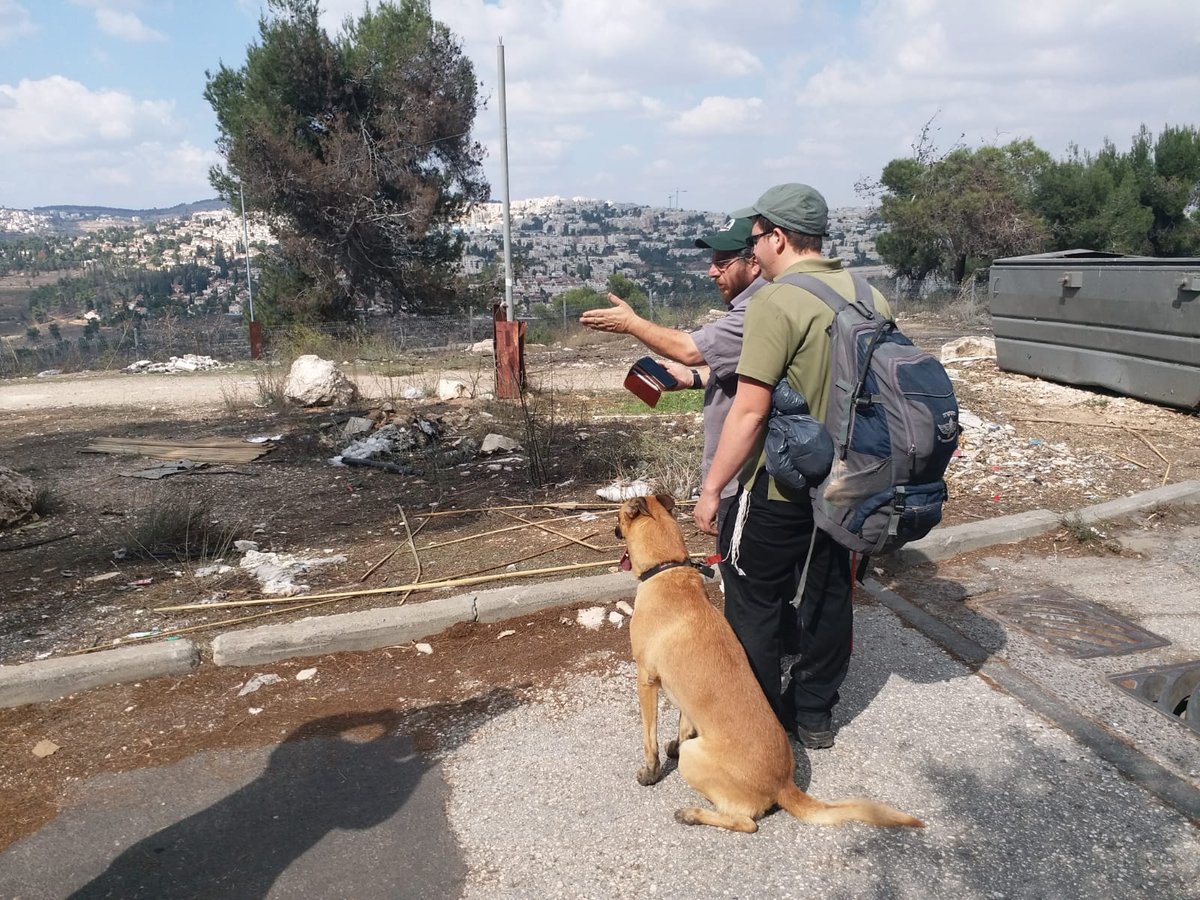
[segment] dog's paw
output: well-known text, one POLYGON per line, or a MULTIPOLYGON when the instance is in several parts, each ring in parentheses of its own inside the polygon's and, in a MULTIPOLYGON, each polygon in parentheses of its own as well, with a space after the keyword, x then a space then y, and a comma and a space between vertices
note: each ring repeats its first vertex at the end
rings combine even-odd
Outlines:
POLYGON ((656 783, 661 777, 661 766, 657 765, 651 766, 644 766, 638 771, 637 778, 638 782, 643 786, 650 786, 656 783))
POLYGON ((674 816, 677 823, 688 825, 702 824, 696 815, 698 811, 695 807, 689 808, 680 808, 675 811, 674 816))

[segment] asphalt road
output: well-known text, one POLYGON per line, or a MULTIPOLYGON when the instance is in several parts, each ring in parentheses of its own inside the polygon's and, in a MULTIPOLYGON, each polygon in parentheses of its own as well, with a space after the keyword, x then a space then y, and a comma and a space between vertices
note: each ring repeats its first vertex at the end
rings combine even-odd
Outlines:
MULTIPOLYGON (((1200 658, 1200 506, 1192 505, 1159 530, 1136 528, 1118 537, 1142 558, 1007 554, 948 561, 938 566, 939 589, 893 593, 877 588, 857 611, 855 656, 837 713, 838 737, 834 750, 797 754, 797 780, 821 799, 865 794, 925 819, 924 831, 802 826, 782 812, 767 816, 754 836, 675 824, 672 813, 696 797, 675 772, 650 789, 635 782, 640 753, 633 667, 619 662, 607 673, 554 680, 529 703, 500 699, 475 718, 445 725, 434 752, 416 750, 382 718, 341 737, 309 738, 302 731, 259 751, 202 754, 171 767, 107 776, 79 786, 55 821, 0 854, 0 897, 263 897, 670 898, 768 896, 782 898, 1194 898, 1200 894, 1200 734, 1112 687, 1108 675, 1200 658), (977 600, 1048 588, 1065 590, 1161 637, 1166 644, 1115 656, 1074 658, 983 611, 977 600)), ((662 739, 668 738, 674 716, 662 716, 662 739)))

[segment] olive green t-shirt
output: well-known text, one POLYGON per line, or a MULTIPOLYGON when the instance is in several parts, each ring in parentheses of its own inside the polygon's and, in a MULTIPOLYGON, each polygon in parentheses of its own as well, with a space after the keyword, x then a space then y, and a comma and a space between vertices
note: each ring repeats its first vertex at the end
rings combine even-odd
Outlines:
MULTIPOLYGON (((828 404, 833 343, 828 332, 835 314, 822 300, 803 288, 785 283, 772 283, 760 289, 747 309, 742 350, 737 369, 738 374, 774 387, 786 373, 790 386, 804 394, 814 418, 824 421, 828 404)), ((849 301, 855 294, 852 278, 840 260, 807 255, 782 274, 803 273, 812 275, 827 283, 849 301)), ((738 478, 747 489, 753 487, 755 476, 765 463, 765 427, 759 437, 757 452, 753 453, 738 478)), ((768 495, 773 500, 801 500, 771 479, 768 495)), ((880 292, 873 289, 874 308, 887 318, 893 318, 890 306, 880 292)))

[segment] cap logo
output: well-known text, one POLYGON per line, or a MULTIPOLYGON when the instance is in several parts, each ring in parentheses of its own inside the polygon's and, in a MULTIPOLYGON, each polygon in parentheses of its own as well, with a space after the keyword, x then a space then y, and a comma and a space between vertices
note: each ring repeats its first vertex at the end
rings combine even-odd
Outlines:
POLYGON ((730 217, 725 224, 718 229, 719 232, 726 232, 731 230, 736 223, 736 219, 730 217))

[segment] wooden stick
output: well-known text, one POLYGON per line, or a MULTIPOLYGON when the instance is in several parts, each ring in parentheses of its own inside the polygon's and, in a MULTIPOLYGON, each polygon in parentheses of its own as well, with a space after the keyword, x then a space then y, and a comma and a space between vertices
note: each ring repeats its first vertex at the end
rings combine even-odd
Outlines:
MULTIPOLYGON (((422 550, 430 550, 507 532, 521 530, 529 526, 527 524, 508 526, 443 542, 426 545, 422 550)), ((577 514, 563 516, 544 520, 544 522, 556 522, 577 519, 577 514)))
POLYGON ((9 547, 0 547, 0 552, 14 552, 39 546, 75 536, 79 533, 76 531, 72 531, 64 534, 18 545, 9 547))
MULTIPOLYGON (((1057 419, 1050 419, 1016 416, 1010 416, 1011 421, 1029 422, 1045 424, 1057 424, 1084 427, 1109 428, 1126 430, 1132 433, 1141 433, 1139 432, 1134 432, 1126 426, 1117 424, 1109 423, 1076 421, 1057 419)), ((1160 433, 1155 430, 1150 433, 1160 433)))
POLYGON ((481 512, 521 509, 542 509, 542 508, 567 510, 616 509, 619 504, 611 503, 583 503, 575 501, 564 501, 560 502, 550 502, 539 504, 524 504, 495 507, 485 507, 469 508, 458 510, 441 510, 420 514, 424 517, 436 517, 481 512))
MULTIPOLYGON (((154 633, 135 638, 122 638, 122 644, 139 641, 145 641, 193 632, 214 627, 241 623, 265 617, 273 616, 323 605, 336 601, 330 599, 290 606, 286 608, 259 613, 164 631, 154 633)), ((89 653, 105 649, 111 649, 111 644, 97 644, 90 647, 72 651, 65 654, 69 656, 89 653)), ((200 604, 201 607, 211 607, 217 604, 200 604)))
POLYGON ((599 552, 599 548, 582 540, 577 539, 545 526, 537 522, 527 520, 506 511, 500 511, 502 515, 515 519, 520 522, 564 539, 594 551, 599 552))
MULTIPOLYGON (((469 577, 493 570, 502 566, 506 566, 511 565, 551 553, 560 550, 567 549, 573 545, 571 541, 546 548, 542 550, 531 553, 524 556, 495 565, 458 576, 459 577, 469 577)), ((594 533, 587 536, 589 537, 594 536, 594 533)))
POLYGON ((1166 464, 1170 465, 1170 461, 1159 451, 1155 445, 1151 442, 1141 433, 1127 427, 1123 427, 1125 431, 1136 436, 1140 439, 1166 464))
MULTIPOLYGON (((405 542, 401 542, 385 556, 371 567, 359 580, 359 583, 365 582, 377 569, 385 563, 400 549, 405 546, 405 542)), ((429 520, 425 518, 415 530, 409 533, 408 541, 411 543, 412 537, 419 533, 429 520)), ((407 522, 404 523, 407 531, 407 522)), ((401 508, 401 514, 403 517, 403 511, 401 508)))
MULTIPOLYGON (((618 560, 610 560, 553 567, 517 572, 507 572, 494 575, 405 584, 378 588, 308 595, 299 599, 311 600, 337 599, 351 597, 377 595, 418 590, 432 590, 447 587, 466 586, 508 579, 516 579, 616 565, 618 560)), ((254 599, 205 604, 185 604, 155 607, 155 611, 163 612, 273 604, 287 602, 286 598, 263 597, 254 599)), ((700 557, 706 554, 692 554, 700 557)))
POLYGON ((1113 454, 1121 459, 1138 467, 1144 469, 1148 469, 1149 467, 1135 460, 1118 453, 1113 454))

